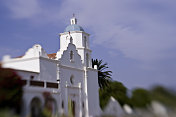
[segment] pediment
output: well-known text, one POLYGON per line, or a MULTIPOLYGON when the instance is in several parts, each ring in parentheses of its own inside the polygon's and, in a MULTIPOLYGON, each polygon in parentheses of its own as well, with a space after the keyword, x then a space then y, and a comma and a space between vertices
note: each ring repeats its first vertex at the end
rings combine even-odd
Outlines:
POLYGON ((40 57, 48 58, 46 51, 43 49, 41 45, 37 44, 35 44, 31 49, 30 47, 22 58, 27 58, 38 57, 42 56, 40 57))
POLYGON ((70 43, 67 48, 68 49, 64 50, 62 54, 60 59, 59 60, 61 65, 62 65, 74 68, 83 69, 83 65, 82 62, 81 57, 78 53, 76 49, 76 46, 75 45, 70 43))

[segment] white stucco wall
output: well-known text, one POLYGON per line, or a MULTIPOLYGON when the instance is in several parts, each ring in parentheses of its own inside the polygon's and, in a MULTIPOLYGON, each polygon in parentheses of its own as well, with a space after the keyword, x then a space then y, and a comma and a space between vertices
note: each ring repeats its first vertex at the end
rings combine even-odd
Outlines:
POLYGON ((56 60, 52 60, 41 57, 40 62, 40 80, 44 80, 48 81, 57 82, 57 61, 56 60))
POLYGON ((60 33, 60 49, 62 50, 66 50, 67 47, 70 41, 69 42, 70 38, 70 36, 71 36, 73 40, 73 44, 77 47, 75 48, 85 48, 85 43, 84 42, 85 38, 84 38, 85 36, 87 41, 86 46, 87 44, 86 48, 89 49, 89 34, 81 31, 71 31, 70 34, 68 32, 60 33))
POLYGON ((32 75, 33 79, 34 80, 39 80, 39 73, 35 72, 32 72, 20 70, 16 70, 16 72, 17 72, 19 76, 21 76, 22 79, 29 80, 30 80, 32 75))
POLYGON ((34 57, 36 58, 14 58, 7 60, 2 61, 2 66, 5 68, 10 68, 14 69, 27 71, 38 72, 38 73, 40 72, 39 61, 39 57, 34 57))
POLYGON ((89 68, 86 70, 88 70, 87 73, 88 75, 87 82, 88 98, 89 114, 91 116, 95 116, 100 114, 99 99, 99 93, 98 88, 99 90, 98 83, 98 74, 97 70, 89 68))
MULTIPOLYGON (((83 43, 84 45, 83 40, 83 32, 81 31, 71 31, 69 36, 69 33, 68 32, 62 33, 60 35, 60 48, 61 50, 65 50, 67 47, 70 41, 69 42, 70 37, 71 36, 73 40, 73 44, 78 48, 80 48, 84 46, 83 43)), ((87 36, 88 38, 88 33, 87 36)))

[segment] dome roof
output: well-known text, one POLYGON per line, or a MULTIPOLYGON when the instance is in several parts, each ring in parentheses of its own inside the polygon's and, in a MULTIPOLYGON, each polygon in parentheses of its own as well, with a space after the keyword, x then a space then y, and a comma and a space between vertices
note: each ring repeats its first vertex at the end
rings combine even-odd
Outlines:
POLYGON ((80 26, 76 24, 72 24, 72 25, 67 26, 64 31, 64 32, 77 31, 84 31, 84 29, 80 26))

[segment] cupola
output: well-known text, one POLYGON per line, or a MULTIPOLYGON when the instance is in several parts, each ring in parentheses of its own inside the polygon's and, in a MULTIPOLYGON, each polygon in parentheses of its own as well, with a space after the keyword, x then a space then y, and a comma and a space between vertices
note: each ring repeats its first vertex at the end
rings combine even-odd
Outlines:
POLYGON ((74 15, 73 16, 70 20, 70 25, 65 28, 64 32, 77 31, 83 31, 84 33, 84 30, 81 26, 77 25, 77 20, 74 15))

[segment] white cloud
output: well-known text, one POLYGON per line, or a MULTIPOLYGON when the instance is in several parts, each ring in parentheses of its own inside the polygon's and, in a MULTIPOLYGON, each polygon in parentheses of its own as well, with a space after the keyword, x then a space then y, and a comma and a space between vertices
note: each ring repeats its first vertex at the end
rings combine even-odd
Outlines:
POLYGON ((103 1, 99 0, 94 1, 94 0, 85 1, 77 0, 66 0, 63 4, 62 11, 62 15, 70 15, 70 12, 76 12, 81 25, 88 27, 94 32, 94 43, 103 45, 108 48, 111 48, 119 50, 128 58, 134 59, 142 61, 157 61, 160 59, 164 59, 168 58, 173 57, 172 53, 168 54, 168 51, 172 49, 176 46, 176 41, 175 39, 176 35, 176 31, 175 24, 168 21, 171 20, 172 16, 170 12, 175 9, 172 4, 165 0, 161 2, 159 1, 154 1, 154 2, 150 0, 146 2, 138 0, 131 1, 127 0, 124 1, 114 0, 103 1))
POLYGON ((59 11, 59 5, 57 6, 56 7, 53 1, 34 0, 16 0, 6 1, 4 0, 5 5, 6 5, 10 12, 10 14, 9 14, 11 18, 21 20, 21 19, 23 20, 24 19, 28 21, 35 26, 42 24, 42 25, 45 24, 51 23, 56 24, 56 22, 58 26, 59 22, 58 24, 60 18, 58 13, 59 11), (49 2, 53 3, 51 4, 53 5, 49 5, 49 2))
POLYGON ((12 13, 12 17, 18 19, 27 19, 33 17, 37 15, 41 12, 41 9, 39 5, 38 0, 13 0, 9 1, 5 1, 7 6, 10 10, 12 13))
POLYGON ((160 1, 156 0, 155 1, 125 0, 122 1, 118 0, 110 0, 106 1, 98 0, 89 0, 85 1, 79 0, 64 0, 61 5, 55 5, 53 1, 29 0, 14 0, 10 1, 6 1, 7 6, 11 11, 13 17, 19 19, 27 19, 33 22, 42 23, 53 23, 58 25, 59 20, 63 22, 69 23, 68 19, 72 13, 76 13, 80 25, 84 27, 88 27, 93 33, 94 37, 94 43, 103 45, 108 48, 116 49, 121 51, 125 57, 142 61, 156 61, 159 59, 163 59, 173 57, 173 53, 168 54, 168 51, 173 49, 176 45, 176 32, 175 23, 172 23, 172 20, 175 15, 172 15, 172 11, 174 14, 175 12, 174 0, 169 2, 165 0, 160 1), (53 5, 46 5, 50 2, 53 5))

